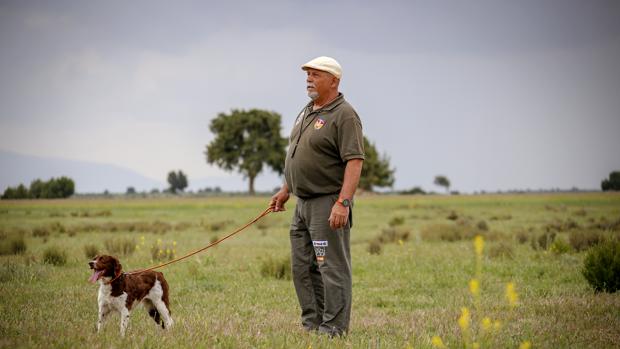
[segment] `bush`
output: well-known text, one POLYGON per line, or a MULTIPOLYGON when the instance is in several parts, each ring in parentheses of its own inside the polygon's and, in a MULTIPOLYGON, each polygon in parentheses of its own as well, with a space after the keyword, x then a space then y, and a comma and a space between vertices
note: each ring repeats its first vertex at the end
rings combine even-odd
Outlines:
POLYGON ((61 223, 56 221, 57 222, 53 222, 49 225, 52 232, 64 233, 66 232, 66 228, 61 223))
POLYGON ((524 244, 529 240, 529 236, 526 231, 521 230, 516 233, 516 238, 519 244, 524 244))
POLYGON ((495 216, 491 216, 489 219, 489 220, 494 221, 511 220, 512 219, 512 215, 510 214, 504 214, 506 215, 495 216))
POLYGON ((225 220, 223 221, 218 221, 214 222, 209 225, 208 226, 209 230, 213 231, 214 232, 219 231, 223 229, 231 223, 233 222, 229 220, 225 220))
POLYGON ((379 255, 382 251, 382 243, 377 240, 373 240, 369 242, 368 248, 368 252, 371 254, 379 255))
POLYGON ((47 264, 55 265, 56 266, 60 266, 65 265, 67 260, 67 256, 66 252, 57 247, 53 246, 55 247, 50 247, 45 250, 43 256, 43 262, 47 264))
POLYGON ((399 240, 406 241, 409 239, 410 233, 410 229, 404 229, 388 228, 382 230, 381 234, 377 237, 378 243, 385 243, 398 242, 399 240))
POLYGON ((555 232, 547 232, 542 234, 535 239, 531 239, 531 244, 532 248, 536 250, 540 249, 543 250, 547 250, 555 240, 556 234, 555 232))
POLYGON ((263 277, 272 277, 276 279, 282 279, 291 280, 291 264, 290 255, 285 256, 287 257, 277 259, 270 256, 266 259, 262 261, 261 265, 260 272, 263 277))
POLYGON ((483 220, 482 220, 477 223, 477 228, 482 231, 488 231, 489 229, 488 224, 483 220))
POLYGON ((584 261, 584 265, 582 270, 582 274, 593 288, 598 292, 603 291, 611 293, 616 292, 620 287, 620 241, 607 241, 592 248, 588 253, 584 261))
POLYGON ((26 251, 27 247, 26 243, 23 236, 18 236, 7 240, 3 240, 0 244, 0 255, 13 255, 22 254, 26 251))
POLYGON ((391 219, 388 224, 389 224, 390 227, 394 227, 396 226, 403 225, 405 220, 404 217, 400 216, 396 216, 391 219))
POLYGON ((86 244, 88 245, 84 245, 84 251, 86 258, 91 259, 95 257, 95 256, 99 254, 99 250, 97 246, 93 244, 86 244))
POLYGON ((587 215, 587 211, 583 208, 579 209, 578 209, 572 213, 576 216, 585 217, 587 215))
POLYGON ((583 251, 587 249, 604 241, 604 235, 597 231, 572 231, 569 236, 569 242, 572 247, 577 251, 583 251))
POLYGON ((569 231, 573 229, 579 228, 579 227, 578 223, 571 219, 569 219, 565 221, 559 220, 555 220, 545 225, 544 228, 546 232, 562 232, 569 231))
POLYGON ((50 231, 45 227, 38 227, 33 229, 32 234, 35 237, 46 237, 50 235, 50 231))
POLYGON ((134 239, 124 238, 123 239, 119 238, 115 238, 113 239, 109 239, 105 240, 104 245, 106 250, 111 254, 116 255, 116 254, 124 256, 132 254, 135 250, 136 244, 134 239))
POLYGON ((549 250, 555 254, 562 254, 567 253, 572 251, 572 247, 563 239, 557 239, 550 245, 549 250))
MULTIPOLYGON (((464 230, 460 226, 443 224, 438 224, 427 226, 422 228, 421 233, 422 239, 427 240, 432 240, 455 241, 462 240, 465 233, 464 230)), ((476 234, 471 234, 472 238, 476 234)))
POLYGON ((504 258, 513 259, 514 257, 514 247, 504 242, 500 242, 498 243, 490 246, 489 251, 489 256, 492 258, 504 258))
POLYGON ((451 211, 451 212, 446 218, 446 219, 451 220, 456 220, 458 219, 458 215, 455 211, 451 211))

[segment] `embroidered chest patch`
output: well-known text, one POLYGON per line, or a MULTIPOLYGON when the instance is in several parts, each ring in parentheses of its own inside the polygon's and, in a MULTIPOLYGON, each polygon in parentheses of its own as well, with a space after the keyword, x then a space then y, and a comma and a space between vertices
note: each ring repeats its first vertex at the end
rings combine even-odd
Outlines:
POLYGON ((321 129, 325 124, 326 123, 324 119, 318 118, 314 125, 314 128, 317 130, 321 129))

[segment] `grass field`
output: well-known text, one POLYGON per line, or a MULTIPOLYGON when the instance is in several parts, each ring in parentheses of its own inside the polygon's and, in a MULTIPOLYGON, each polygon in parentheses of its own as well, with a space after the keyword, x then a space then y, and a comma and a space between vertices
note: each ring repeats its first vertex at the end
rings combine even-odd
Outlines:
POLYGON ((617 238, 620 233, 620 194, 585 194, 452 196, 363 196, 356 200, 352 235, 353 275, 353 312, 349 336, 332 340, 302 331, 292 281, 261 274, 262 267, 281 264, 289 254, 288 225, 295 200, 287 204, 289 211, 270 215, 246 231, 201 254, 163 269, 171 288, 171 310, 176 325, 167 333, 156 327, 141 306, 133 310, 126 338, 119 338, 118 314, 108 321, 101 334, 95 334, 97 286, 88 283, 87 249, 118 254, 126 271, 148 266, 167 255, 182 255, 224 235, 259 214, 267 206, 267 197, 151 199, 116 199, 0 202, 0 241, 3 245, 0 260, 0 347, 168 348, 172 347, 271 348, 430 348, 433 336, 439 336, 447 347, 465 347, 459 320, 464 306, 471 314, 468 347, 475 342, 484 348, 517 348, 526 340, 535 348, 620 348, 620 294, 594 293, 580 273, 586 251, 577 252, 570 247, 576 236, 595 233, 617 238), (475 277, 477 258, 471 238, 480 233, 485 241, 479 272, 479 298, 473 296, 467 284, 475 277), (44 256, 48 249, 67 254, 65 265, 46 264, 44 256), (519 303, 513 308, 504 295, 508 283, 513 282, 519 303), (11 241, 22 241, 27 245, 24 253, 11 255, 11 241), (540 238, 544 233, 555 234, 555 243, 540 238))

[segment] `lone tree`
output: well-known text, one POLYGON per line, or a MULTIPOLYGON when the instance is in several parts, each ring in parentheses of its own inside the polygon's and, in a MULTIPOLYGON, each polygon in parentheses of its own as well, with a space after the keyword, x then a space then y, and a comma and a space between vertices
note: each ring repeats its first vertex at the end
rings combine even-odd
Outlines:
POLYGON ((176 173, 173 171, 168 172, 168 176, 167 180, 170 186, 169 191, 174 194, 176 194, 178 190, 179 191, 183 191, 188 185, 188 181, 186 175, 180 170, 179 169, 176 173))
POLYGON ((280 135, 281 123, 281 116, 277 113, 258 109, 244 110, 233 109, 230 114, 221 113, 211 121, 210 129, 216 137, 206 148, 205 154, 209 164, 214 164, 228 171, 236 169, 249 180, 249 194, 253 196, 255 192, 254 185, 255 179, 262 170, 265 164, 278 173, 282 174, 286 154, 285 149, 288 141, 280 135))
POLYGON ((390 168, 389 158, 385 154, 380 156, 373 142, 372 144, 365 136, 363 137, 364 145, 365 159, 363 165, 359 183, 359 187, 368 191, 372 191, 374 187, 391 187, 394 182, 394 175, 395 169, 390 168))
POLYGON ((434 182, 435 185, 441 186, 446 188, 446 192, 449 193, 450 183, 449 179, 445 176, 441 175, 439 175, 435 177, 434 182))
POLYGON ((601 184, 601 187, 603 191, 620 191, 620 171, 614 171, 609 174, 609 178, 608 179, 604 179, 601 184))

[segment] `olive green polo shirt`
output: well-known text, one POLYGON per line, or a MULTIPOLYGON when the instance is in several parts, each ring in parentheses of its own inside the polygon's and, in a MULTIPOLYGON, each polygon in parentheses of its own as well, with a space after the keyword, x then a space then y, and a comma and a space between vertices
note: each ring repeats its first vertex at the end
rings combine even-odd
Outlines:
POLYGON ((350 104, 345 100, 343 95, 339 94, 337 98, 329 104, 312 112, 313 101, 309 103, 298 116, 293 127, 289 141, 289 147, 285 163, 285 177, 289 190, 299 198, 309 198, 329 194, 338 193, 342 187, 346 162, 352 159, 364 159, 363 137, 361 120, 350 104))

